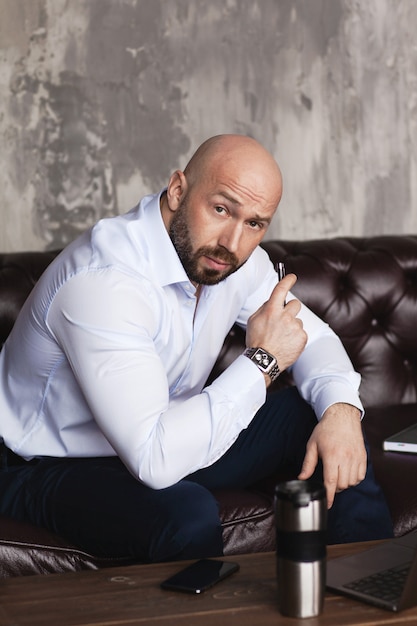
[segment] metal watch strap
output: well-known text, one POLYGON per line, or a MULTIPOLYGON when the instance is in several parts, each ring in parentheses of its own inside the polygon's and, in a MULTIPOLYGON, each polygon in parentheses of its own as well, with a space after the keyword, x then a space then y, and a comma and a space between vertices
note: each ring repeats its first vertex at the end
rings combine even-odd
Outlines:
POLYGON ((264 349, 260 347, 254 348, 246 348, 243 354, 253 361, 258 367, 262 372, 268 374, 268 375, 273 383, 280 374, 280 369, 277 362, 275 357, 270 353, 264 349), (273 366, 268 372, 264 365, 264 368, 262 365, 262 356, 265 356, 266 360, 274 361, 275 362, 273 366), (255 359, 252 357, 258 352, 260 359, 255 359))

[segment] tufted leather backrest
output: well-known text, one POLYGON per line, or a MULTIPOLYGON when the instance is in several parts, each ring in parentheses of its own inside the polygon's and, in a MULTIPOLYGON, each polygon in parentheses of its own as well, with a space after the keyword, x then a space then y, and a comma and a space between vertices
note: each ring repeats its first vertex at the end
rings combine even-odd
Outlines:
MULTIPOLYGON (((366 407, 417 402, 417 236, 390 236, 367 238, 345 238, 305 241, 268 241, 263 244, 273 262, 284 261, 288 272, 295 272, 299 278, 293 292, 333 328, 340 336, 356 368, 362 375, 361 396, 366 407)), ((0 254, 0 346, 4 342, 24 301, 38 278, 57 252, 27 252, 21 253, 0 254)), ((235 326, 226 341, 213 375, 225 368, 242 350, 244 345, 244 333, 235 326)))

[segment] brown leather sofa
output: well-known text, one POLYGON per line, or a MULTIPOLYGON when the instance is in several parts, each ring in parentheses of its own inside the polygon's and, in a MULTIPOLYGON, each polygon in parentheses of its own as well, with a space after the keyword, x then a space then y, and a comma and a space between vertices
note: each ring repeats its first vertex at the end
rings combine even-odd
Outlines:
MULTIPOLYGON (((370 238, 344 238, 310 241, 270 241, 263 244, 274 262, 285 261, 287 270, 295 272, 299 278, 294 293, 331 325, 341 338, 356 368, 362 375, 361 397, 366 408, 364 427, 370 444, 376 475, 385 493, 391 512, 396 535, 404 534, 417 527, 417 455, 385 452, 381 449, 384 438, 417 420, 417 236, 386 236, 370 238)), ((0 516, 0 577, 69 571, 110 566, 128 561, 97 558, 83 552, 47 531, 0 516)), ((217 492, 222 519, 226 554, 274 550, 273 493, 275 483, 283 477, 274 476, 247 490, 230 490, 217 492)), ((29 253, 0 254, 0 343, 4 342, 26 297, 44 269, 55 256, 54 252, 29 253)), ((213 375, 233 360, 243 350, 244 336, 240 329, 233 328, 226 341, 213 375)), ((279 379, 279 384, 291 384, 285 374, 279 379)))

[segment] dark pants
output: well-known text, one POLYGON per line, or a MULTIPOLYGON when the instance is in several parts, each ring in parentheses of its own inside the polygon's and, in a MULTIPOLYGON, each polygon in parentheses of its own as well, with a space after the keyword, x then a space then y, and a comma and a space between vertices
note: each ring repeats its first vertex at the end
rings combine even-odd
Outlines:
MULTIPOLYGON (((156 561, 197 558, 221 555, 223 550, 221 527, 217 502, 209 489, 247 486, 281 469, 291 472, 295 479, 300 470, 307 441, 317 421, 311 409, 292 388, 271 395, 252 422, 223 457, 211 466, 195 473, 167 489, 153 490, 134 479, 118 458, 60 459, 43 458, 29 464, 10 464, 0 470, 0 513, 47 528, 96 556, 127 556, 139 561, 156 561)), ((361 484, 337 495, 328 520, 329 544, 392 537, 391 521, 382 492, 375 482, 372 467, 368 466, 367 476, 361 484)))

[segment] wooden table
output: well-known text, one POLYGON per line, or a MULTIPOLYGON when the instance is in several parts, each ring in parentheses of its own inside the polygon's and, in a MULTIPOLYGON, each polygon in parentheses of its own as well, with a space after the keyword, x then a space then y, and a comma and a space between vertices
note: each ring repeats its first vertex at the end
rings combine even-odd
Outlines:
MULTIPOLYGON (((133 566, 65 574, 0 579, 0 626, 110 626, 131 625, 166 626, 170 625, 191 626, 294 626, 300 623, 304 626, 386 625, 417 624, 417 607, 400 613, 393 613, 339 596, 327 594, 323 614, 317 618, 296 619, 280 616, 276 602, 275 557, 273 553, 261 553, 227 558, 240 563, 240 571, 203 594, 198 596, 160 590, 159 584, 162 580, 183 567, 185 563, 171 563, 133 566)), ((368 546, 368 543, 329 547, 328 558, 354 552, 368 546)))

